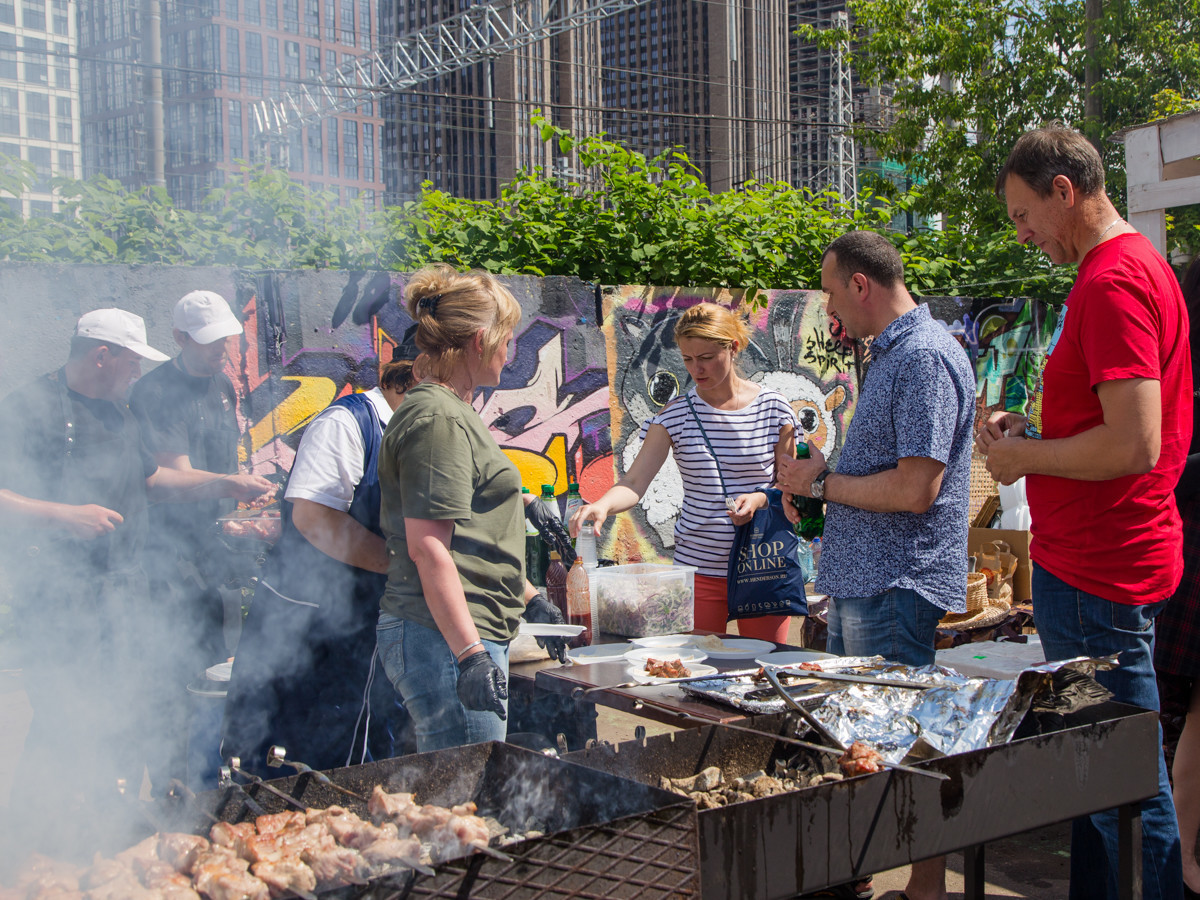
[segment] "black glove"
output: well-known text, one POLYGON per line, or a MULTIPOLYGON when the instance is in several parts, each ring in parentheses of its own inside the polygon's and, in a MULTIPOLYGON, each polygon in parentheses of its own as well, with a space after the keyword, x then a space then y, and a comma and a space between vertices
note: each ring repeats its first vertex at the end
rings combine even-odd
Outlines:
MULTIPOLYGON (((523 617, 527 622, 533 623, 559 625, 566 624, 560 609, 552 603, 548 599, 543 593, 539 592, 536 596, 530 599, 527 603, 523 617)), ((538 647, 545 649, 551 658, 561 663, 566 661, 566 655, 568 640, 564 637, 535 637, 538 647)))
POLYGON ((548 547, 558 552, 565 567, 570 568, 573 564, 577 553, 572 546, 570 537, 561 521, 555 516, 549 513, 539 502, 535 501, 525 506, 525 516, 533 524, 548 547))
POLYGON ((495 712, 503 721, 508 717, 503 701, 508 699, 508 691, 504 674, 487 651, 481 651, 473 654, 458 662, 459 673, 456 689, 458 698, 468 710, 495 712))

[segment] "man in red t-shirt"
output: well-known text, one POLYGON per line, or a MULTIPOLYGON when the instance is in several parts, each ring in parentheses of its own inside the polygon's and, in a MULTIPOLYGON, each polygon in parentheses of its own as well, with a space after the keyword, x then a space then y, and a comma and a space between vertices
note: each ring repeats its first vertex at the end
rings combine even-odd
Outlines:
MULTIPOLYGON (((996 412, 977 436, 977 448, 987 455, 989 472, 1001 483, 1010 484, 1025 475, 1032 519, 1033 597, 1035 620, 1047 660, 1119 654, 1120 668, 1096 676, 1120 701, 1157 711, 1158 697, 1152 662, 1154 621, 1182 576, 1182 526, 1173 496, 1190 444, 1192 386, 1187 313, 1175 274, 1150 242, 1124 221, 1105 194, 1103 165, 1095 148, 1079 133, 1056 126, 1030 132, 1018 139, 995 183, 1022 242, 1035 244, 1057 264, 1079 264, 1078 276, 1062 310, 1026 415, 996 412)), ((1144 898, 1176 898, 1183 894, 1178 831, 1160 745, 1158 753, 1159 795, 1142 804, 1144 898)), ((1071 898, 1116 898, 1116 811, 1112 810, 1075 821, 1072 837, 1071 898)))

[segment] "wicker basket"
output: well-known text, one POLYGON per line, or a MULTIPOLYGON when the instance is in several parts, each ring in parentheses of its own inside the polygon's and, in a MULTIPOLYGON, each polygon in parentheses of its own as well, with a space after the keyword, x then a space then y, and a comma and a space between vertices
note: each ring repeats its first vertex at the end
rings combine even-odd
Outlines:
POLYGON ((989 498, 998 495, 997 483, 992 478, 986 467, 986 458, 977 452, 973 452, 970 471, 969 512, 968 521, 974 523, 980 511, 989 498))
POLYGON ((987 577, 982 573, 971 572, 967 576, 967 614, 972 615, 981 611, 988 603, 987 577))

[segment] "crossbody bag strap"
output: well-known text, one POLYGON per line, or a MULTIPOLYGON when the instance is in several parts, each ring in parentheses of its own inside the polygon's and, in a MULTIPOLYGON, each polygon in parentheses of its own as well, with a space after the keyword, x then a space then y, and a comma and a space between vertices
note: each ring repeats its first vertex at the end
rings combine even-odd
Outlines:
POLYGON ((694 407, 690 393, 684 395, 685 399, 694 418, 699 428, 706 446, 713 458, 721 484, 723 494, 728 495, 728 491, 726 487, 721 469, 721 462, 710 442, 705 429, 694 407))

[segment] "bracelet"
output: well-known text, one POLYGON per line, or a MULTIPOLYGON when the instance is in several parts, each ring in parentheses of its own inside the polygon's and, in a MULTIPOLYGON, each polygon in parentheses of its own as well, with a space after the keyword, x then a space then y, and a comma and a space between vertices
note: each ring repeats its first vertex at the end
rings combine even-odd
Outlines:
POLYGON ((478 639, 467 645, 455 655, 455 660, 459 659, 470 650, 476 647, 483 646, 483 641, 478 639))

